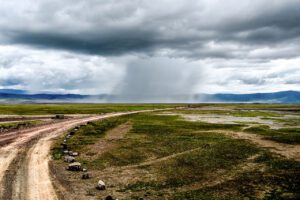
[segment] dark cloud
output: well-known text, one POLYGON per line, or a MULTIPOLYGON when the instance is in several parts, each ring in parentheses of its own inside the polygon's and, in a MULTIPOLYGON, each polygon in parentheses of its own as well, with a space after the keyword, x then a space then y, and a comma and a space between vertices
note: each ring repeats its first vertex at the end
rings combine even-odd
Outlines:
POLYGON ((3 21, 0 26, 6 42, 31 45, 46 48, 55 48, 100 55, 118 55, 132 53, 140 53, 149 55, 160 54, 161 49, 169 49, 167 57, 178 56, 194 58, 234 58, 247 57, 249 50, 277 45, 282 45, 298 38, 300 34, 300 2, 293 0, 281 1, 277 0, 257 1, 235 1, 231 0, 223 4, 218 1, 201 0, 192 2, 179 0, 174 1, 164 0, 159 3, 144 1, 79 1, 75 3, 71 1, 53 1, 43 0, 32 8, 24 6, 20 3, 18 8, 10 14, 2 15, 3 21), (218 50, 208 45, 211 41, 220 46, 218 50), (231 48, 232 44, 238 47, 231 48), (247 50, 242 50, 247 47, 247 50))
POLYGON ((14 43, 27 44, 38 47, 45 48, 50 48, 65 49, 73 51, 91 54, 108 55, 117 55, 125 53, 136 52, 140 50, 144 51, 150 48, 155 45, 154 40, 151 41, 151 36, 147 33, 143 33, 143 36, 136 34, 124 33, 114 37, 112 36, 99 37, 95 36, 82 36, 64 35, 57 33, 52 34, 46 33, 27 33, 23 32, 21 33, 14 33, 11 40, 14 43))
POLYGON ((188 101, 193 94, 203 91, 208 93, 228 91, 242 91, 298 89, 300 50, 300 0, 229 0, 225 2, 218 0, 197 0, 193 1, 181 0, 118 0, 52 0, 26 1, 12 0, 0 2, 0 88, 14 88, 35 91, 58 91, 72 93, 102 93, 115 94, 127 101, 188 101))

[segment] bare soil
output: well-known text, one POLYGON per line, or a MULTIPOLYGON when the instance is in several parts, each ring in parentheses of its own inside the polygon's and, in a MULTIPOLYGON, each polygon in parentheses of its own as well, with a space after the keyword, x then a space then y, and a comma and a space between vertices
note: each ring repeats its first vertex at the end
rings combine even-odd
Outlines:
MULTIPOLYGON (((274 120, 276 120, 276 118, 272 119, 263 119, 260 117, 239 117, 227 115, 213 114, 180 114, 176 113, 166 112, 158 115, 177 115, 181 116, 184 120, 193 121, 200 121, 210 123, 234 124, 238 124, 242 123, 251 125, 255 124, 266 125, 273 129, 278 129, 286 127, 284 124, 274 120)), ((297 118, 297 116, 286 115, 283 119, 293 119, 297 118)))

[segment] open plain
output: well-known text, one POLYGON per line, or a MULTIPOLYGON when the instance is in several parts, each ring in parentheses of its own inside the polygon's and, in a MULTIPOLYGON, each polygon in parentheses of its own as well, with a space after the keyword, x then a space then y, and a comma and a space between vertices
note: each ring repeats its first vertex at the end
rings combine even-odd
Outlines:
POLYGON ((70 200, 81 199, 104 199, 110 196, 114 199, 294 199, 300 198, 300 105, 262 104, 238 104, 146 105, 123 105, 79 104, 75 105, 23 105, 17 108, 12 105, 0 107, 1 114, 0 133, 0 200, 66 199, 70 200), (80 163, 80 169, 74 171, 66 169, 73 163, 80 163), (105 191, 96 188, 99 179, 105 183, 105 191), (68 161, 67 157, 74 157, 72 161, 68 161))

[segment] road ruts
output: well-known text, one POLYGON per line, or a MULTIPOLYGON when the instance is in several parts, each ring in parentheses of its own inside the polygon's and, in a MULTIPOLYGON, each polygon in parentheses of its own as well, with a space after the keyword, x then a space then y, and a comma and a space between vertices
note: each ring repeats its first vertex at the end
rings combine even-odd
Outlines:
MULTIPOLYGON (((49 169, 49 161, 50 157, 49 155, 52 139, 63 133, 67 130, 81 124, 102 119, 137 113, 153 111, 154 110, 146 110, 142 111, 123 112, 106 114, 104 115, 70 119, 65 121, 30 129, 14 135, 15 138, 10 138, 5 146, 0 147, 0 200, 58 200, 58 196, 56 194, 53 186, 49 169)), ((4 136, 4 140, 8 140, 4 136)))

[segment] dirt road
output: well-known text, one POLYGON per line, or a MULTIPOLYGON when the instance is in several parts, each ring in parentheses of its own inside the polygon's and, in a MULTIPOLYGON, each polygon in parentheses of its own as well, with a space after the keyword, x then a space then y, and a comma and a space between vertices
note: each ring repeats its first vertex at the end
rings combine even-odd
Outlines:
POLYGON ((58 199, 54 190, 50 176, 48 163, 49 159, 49 155, 52 139, 63 133, 67 130, 78 125, 97 120, 124 115, 142 112, 148 112, 146 111, 135 111, 131 112, 113 113, 99 116, 87 116, 64 120, 63 121, 24 130, 13 132, 8 134, 0 135, 0 200, 11 200, 9 199, 18 200, 37 200, 58 199))

